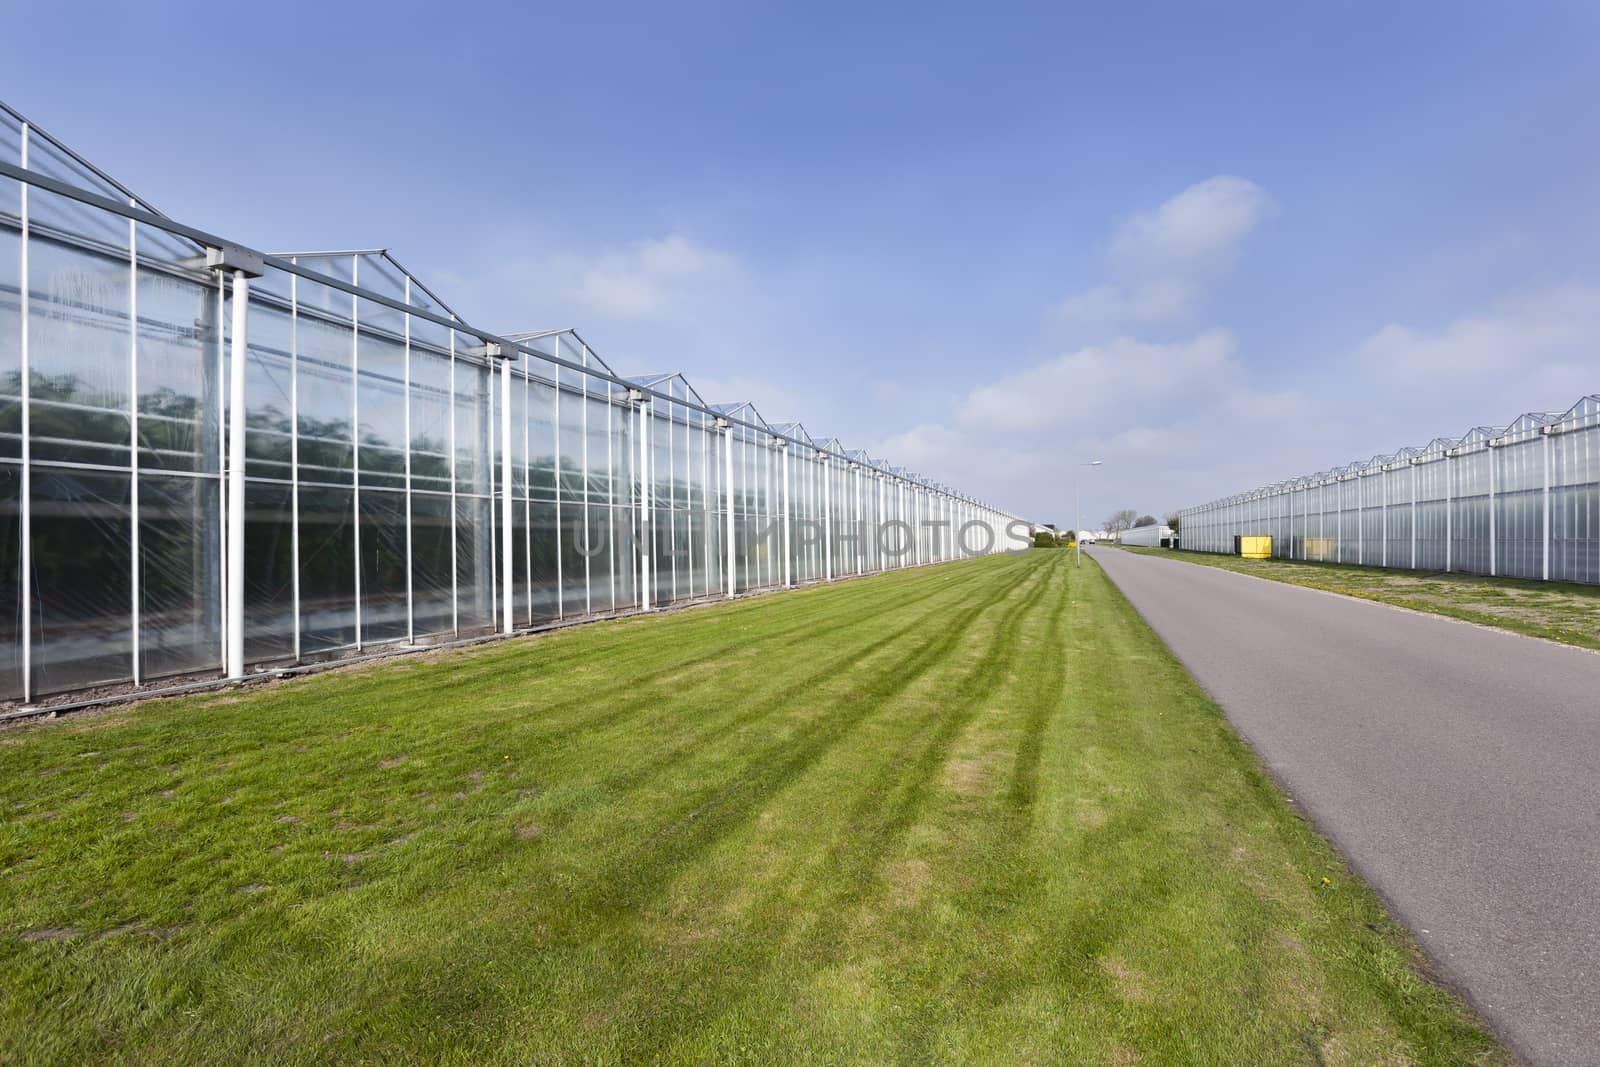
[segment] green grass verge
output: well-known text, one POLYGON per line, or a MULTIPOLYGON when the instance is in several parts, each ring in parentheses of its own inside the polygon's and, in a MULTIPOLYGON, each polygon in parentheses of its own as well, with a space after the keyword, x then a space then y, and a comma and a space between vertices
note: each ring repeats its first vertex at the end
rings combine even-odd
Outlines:
POLYGON ((137 1063, 996 1062, 1260 1064, 1503 1063, 1503 1053, 1459 1001, 1419 975, 1416 949, 1327 845, 1295 815, 1214 706, 1092 562, 1073 572, 1068 554, 1043 552, 959 563, 649 619, 623 621, 276 684, 260 690, 160 702, 0 734, 0 1061, 137 1063))
POLYGON ((1256 560, 1218 554, 1116 545, 1130 552, 1155 554, 1450 617, 1590 649, 1600 649, 1600 587, 1570 583, 1536 581, 1439 572, 1417 572, 1333 563, 1306 562, 1276 559, 1256 560))

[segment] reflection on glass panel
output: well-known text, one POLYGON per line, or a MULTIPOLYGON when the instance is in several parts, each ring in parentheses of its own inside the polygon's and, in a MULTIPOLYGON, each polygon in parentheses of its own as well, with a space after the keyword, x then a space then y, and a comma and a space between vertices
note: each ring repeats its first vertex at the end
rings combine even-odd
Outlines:
POLYGON ((140 228, 141 265, 137 283, 138 316, 139 462, 145 468, 214 472, 218 470, 220 409, 216 287, 201 275, 180 275, 143 265, 147 228, 140 228))
POLYGON ((293 550, 293 505, 292 488, 286 484, 249 481, 246 486, 245 654, 248 660, 264 660, 294 655, 293 550))
POLYGON ((590 610, 587 592, 587 557, 585 550, 587 543, 584 509, 581 505, 563 505, 560 518, 562 526, 561 535, 562 608, 564 616, 584 615, 590 610))
POLYGON ((559 612, 560 589, 557 571, 558 544, 556 509, 555 503, 534 499, 529 506, 531 529, 531 558, 529 579, 532 587, 532 620, 536 622, 557 618, 559 612))
POLYGON ((414 320, 411 353, 411 389, 409 399, 411 407, 411 460, 413 490, 450 492, 450 435, 451 431, 449 331, 423 320, 414 320))
POLYGON ((248 476, 286 480, 293 479, 291 422, 293 323, 288 309, 265 299, 258 299, 252 289, 250 314, 247 323, 246 398, 246 471, 248 476))
POLYGON ((22 695, 21 663, 20 548, 20 512, 21 468, 16 465, 3 462, 0 466, 0 698, 16 698, 22 695))
POLYGON ((493 448, 491 442, 492 427, 489 370, 484 364, 460 356, 464 348, 476 342, 470 335, 458 334, 456 340, 458 357, 455 362, 455 431, 457 491, 463 493, 489 494, 491 488, 493 448))
POLYGON ((495 627, 494 604, 493 548, 494 518, 489 497, 461 494, 457 498, 457 532, 458 628, 462 636, 491 630, 495 627))
POLYGON ((566 501, 582 501, 584 487, 584 438, 583 434, 584 404, 581 393, 563 388, 557 401, 559 420, 558 460, 561 500, 566 501))
POLYGON ((364 489, 360 496, 361 528, 360 547, 361 551, 362 641, 367 644, 407 638, 405 492, 364 489))
POLYGON ((119 681, 132 676, 130 476, 126 474, 104 474, 36 467, 32 477, 33 575, 33 670, 37 691, 51 692, 119 681))
POLYGON ((448 494, 414 493, 412 499, 412 574, 414 603, 413 612, 415 632, 419 635, 453 635, 452 578, 452 546, 451 503, 448 494))
POLYGON ((612 459, 608 452, 611 443, 609 429, 613 407, 602 399, 591 396, 585 402, 587 406, 586 445, 587 483, 590 502, 599 502, 609 499, 611 491, 611 481, 610 468, 612 459))
MULTIPOLYGON (((0 218, 0 457, 13 458, 20 456, 21 396, 20 232, 10 220, 0 218)), ((0 188, 15 188, 16 182, 0 178, 0 188)))
POLYGON ((529 463, 529 490, 534 499, 554 499, 556 482, 556 457, 555 419, 556 391, 554 385, 540 377, 541 373, 548 374, 548 370, 535 362, 530 369, 534 372, 527 384, 527 428, 529 463))
MULTIPOLYGON (((379 333, 374 322, 379 305, 363 300, 360 305, 358 407, 361 480, 364 485, 404 488, 406 398, 405 393, 406 351, 403 335, 404 323, 398 325, 401 334, 379 333)), ((404 318, 397 313, 390 312, 388 318, 404 318)))
POLYGON ((348 485, 353 481, 353 437, 352 328, 347 318, 341 319, 314 309, 333 291, 302 278, 296 281, 298 308, 294 339, 297 362, 300 477, 302 482, 348 485))
MULTIPOLYGON (((143 677, 214 670, 221 667, 220 548, 218 516, 218 483, 213 479, 141 474, 140 479, 140 652, 143 677)), ((261 546, 247 542, 247 560, 254 561, 261 546)))
POLYGON ((612 578, 613 542, 613 510, 609 507, 591 505, 588 510, 587 534, 585 553, 588 559, 589 600, 591 611, 608 612, 614 610, 615 606, 612 578))
POLYGON ((355 524, 353 490, 340 487, 302 486, 300 493, 300 523, 299 538, 302 652, 308 653, 350 646, 355 643, 355 524))
POLYGON ((129 462, 129 266, 126 256, 120 259, 31 235, 29 242, 30 315, 28 323, 31 358, 31 432, 34 459, 126 466, 129 462))

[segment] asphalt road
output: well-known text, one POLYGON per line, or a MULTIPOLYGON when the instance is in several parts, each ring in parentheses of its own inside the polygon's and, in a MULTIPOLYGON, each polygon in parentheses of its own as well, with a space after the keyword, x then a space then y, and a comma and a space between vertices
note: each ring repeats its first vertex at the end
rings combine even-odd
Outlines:
POLYGON ((1464 993, 1518 1056, 1537 1065, 1600 1065, 1600 654, 1177 560, 1100 548, 1092 556, 1174 651, 1305 811, 1417 936, 1451 984, 1464 993))

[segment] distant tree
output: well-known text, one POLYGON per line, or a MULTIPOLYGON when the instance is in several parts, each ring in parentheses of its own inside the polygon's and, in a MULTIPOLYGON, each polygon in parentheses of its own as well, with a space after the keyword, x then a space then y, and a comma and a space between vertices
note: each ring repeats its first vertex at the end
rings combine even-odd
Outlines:
POLYGON ((1180 531, 1181 519, 1181 513, 1175 512, 1166 516, 1164 522, 1169 527, 1176 533, 1180 531))
POLYGON ((1076 531, 1068 530, 1061 533, 1061 539, 1062 543, 1070 543, 1077 540, 1077 535, 1076 531))
POLYGON ((1139 513, 1132 509, 1122 509, 1113 513, 1104 523, 1106 531, 1114 536, 1132 527, 1139 513))
POLYGON ((1132 524, 1133 528, 1140 528, 1153 526, 1157 525, 1158 520, 1153 516, 1148 514, 1138 517, 1132 524))

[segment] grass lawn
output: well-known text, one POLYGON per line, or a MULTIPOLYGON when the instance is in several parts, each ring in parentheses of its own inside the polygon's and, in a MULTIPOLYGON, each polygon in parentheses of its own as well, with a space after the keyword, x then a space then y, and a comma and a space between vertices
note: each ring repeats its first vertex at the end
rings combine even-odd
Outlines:
POLYGON ((1125 551, 1162 554, 1168 557, 1447 616, 1590 649, 1600 649, 1600 586, 1488 577, 1456 573, 1410 571, 1332 563, 1248 559, 1220 554, 1119 546, 1125 551))
POLYGON ((1053 1062, 1076 1064, 1503 1064, 1496 1044, 1454 998, 1418 975, 1416 950, 1333 852, 1293 813, 1212 704, 1093 564, 1073 572, 1068 552, 1042 551, 972 561, 339 672, 249 691, 167 701, 0 733, 0 1063, 132 1063, 1053 1062))

